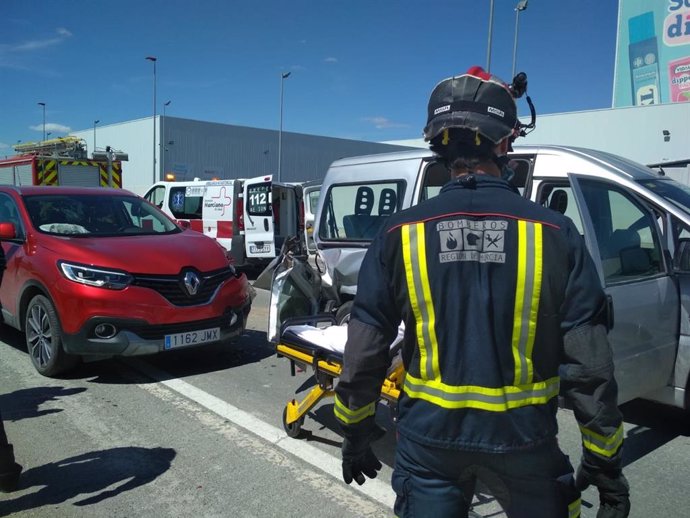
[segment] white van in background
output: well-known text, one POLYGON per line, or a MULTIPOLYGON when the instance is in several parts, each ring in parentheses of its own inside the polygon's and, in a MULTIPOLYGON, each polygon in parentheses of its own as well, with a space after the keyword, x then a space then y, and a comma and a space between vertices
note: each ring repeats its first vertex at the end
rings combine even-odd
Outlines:
POLYGON ((316 251, 312 235, 320 185, 316 183, 273 183, 271 174, 250 179, 207 181, 201 180, 174 182, 156 182, 143 197, 160 208, 181 226, 200 232, 215 239, 232 254, 236 267, 250 266, 263 267, 278 255, 285 239, 290 236, 300 235, 309 249, 316 251))

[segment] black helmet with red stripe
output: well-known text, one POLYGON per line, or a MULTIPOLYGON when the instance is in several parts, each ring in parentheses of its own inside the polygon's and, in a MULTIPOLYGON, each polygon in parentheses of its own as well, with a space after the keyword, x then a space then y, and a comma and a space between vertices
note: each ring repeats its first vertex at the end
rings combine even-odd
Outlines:
POLYGON ((515 96, 511 88, 498 78, 484 71, 481 67, 476 66, 471 68, 464 74, 443 80, 432 91, 428 106, 428 117, 424 132, 425 141, 432 141, 440 136, 447 141, 449 137, 448 131, 454 128, 465 130, 460 132, 455 131, 451 132, 482 148, 492 147, 506 139, 514 137, 519 126, 515 96))

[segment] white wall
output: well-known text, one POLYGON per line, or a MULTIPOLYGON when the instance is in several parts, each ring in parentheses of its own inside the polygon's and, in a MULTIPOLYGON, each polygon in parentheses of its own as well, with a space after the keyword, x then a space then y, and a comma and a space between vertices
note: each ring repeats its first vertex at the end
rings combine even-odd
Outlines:
MULTIPOLYGON (((142 196, 148 188, 160 178, 155 178, 153 166, 153 132, 152 117, 110 125, 96 125, 96 145, 99 150, 105 149, 106 145, 129 154, 129 160, 122 164, 122 173, 123 187, 142 196)), ((89 158, 93 152, 94 134, 93 129, 74 132, 71 134, 86 140, 89 158)), ((159 141, 160 135, 159 127, 156 127, 156 140, 159 141)), ((158 154, 156 160, 159 161, 158 154)))

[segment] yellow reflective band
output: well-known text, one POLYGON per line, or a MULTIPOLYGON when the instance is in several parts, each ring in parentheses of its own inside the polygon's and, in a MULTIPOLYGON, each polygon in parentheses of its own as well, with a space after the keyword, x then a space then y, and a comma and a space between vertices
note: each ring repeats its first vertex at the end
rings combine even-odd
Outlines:
POLYGON ((542 253, 543 249, 542 242, 542 225, 538 223, 533 225, 534 235, 533 266, 532 270, 533 274, 531 292, 530 311, 528 323, 528 337, 527 341, 526 354, 528 365, 528 375, 527 382, 533 381, 533 371, 532 356, 536 332, 540 297, 543 268, 543 257, 542 253))
POLYGON ((337 395, 335 396, 334 413, 336 418, 346 424, 355 424, 361 422, 367 417, 375 415, 376 408, 375 405, 375 401, 356 410, 351 410, 341 401, 337 395))
POLYGON ((440 372, 438 354, 438 343, 435 331, 435 313, 431 296, 431 289, 428 277, 424 222, 401 226, 403 253, 410 304, 415 318, 415 327, 420 356, 420 374, 423 379, 440 379, 440 372))
POLYGON ((438 342, 435 330, 435 314, 429 281, 426 252, 425 230, 424 223, 417 223, 418 261, 419 275, 423 290, 424 297, 423 301, 427 309, 427 320, 426 324, 428 337, 430 341, 431 351, 431 366, 433 379, 440 380, 439 356, 438 349, 438 342))
POLYGON ((542 224, 519 220, 518 225, 518 256, 512 341, 512 346, 515 369, 514 385, 529 383, 533 380, 533 368, 532 357, 537 324, 543 266, 542 224))
POLYGON ((578 498, 578 499, 572 502, 568 505, 568 518, 579 518, 581 515, 581 498, 578 498))
POLYGON ((588 450, 606 457, 611 457, 616 454, 624 439, 624 432, 622 422, 614 433, 608 436, 601 435, 583 426, 580 426, 582 437, 583 446, 588 450))
POLYGON ((545 404, 558 395, 559 391, 560 379, 556 377, 540 382, 516 386, 492 387, 470 386, 455 386, 436 381, 423 380, 412 376, 408 371, 404 384, 405 394, 410 397, 424 400, 441 407, 449 409, 471 408, 497 412, 503 412, 516 408, 531 405, 545 404))

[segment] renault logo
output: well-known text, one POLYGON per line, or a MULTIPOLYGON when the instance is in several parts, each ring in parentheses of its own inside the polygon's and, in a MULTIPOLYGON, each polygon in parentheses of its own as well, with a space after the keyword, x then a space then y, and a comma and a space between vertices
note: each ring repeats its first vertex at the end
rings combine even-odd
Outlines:
POLYGON ((184 281, 184 286, 189 296, 193 296, 197 294, 201 282, 198 275, 195 272, 189 271, 184 274, 183 283, 184 281))

